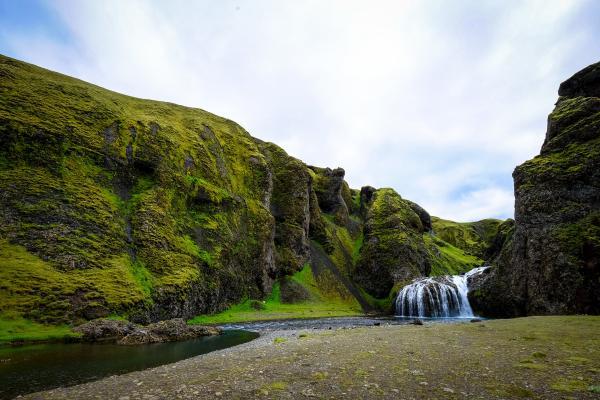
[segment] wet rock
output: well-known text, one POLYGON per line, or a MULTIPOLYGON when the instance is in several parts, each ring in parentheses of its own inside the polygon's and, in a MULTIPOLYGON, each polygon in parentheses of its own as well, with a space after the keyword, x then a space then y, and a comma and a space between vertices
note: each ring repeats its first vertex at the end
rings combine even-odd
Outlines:
POLYGON ((416 325, 424 325, 424 322, 420 319, 416 319, 412 321, 411 324, 416 325))

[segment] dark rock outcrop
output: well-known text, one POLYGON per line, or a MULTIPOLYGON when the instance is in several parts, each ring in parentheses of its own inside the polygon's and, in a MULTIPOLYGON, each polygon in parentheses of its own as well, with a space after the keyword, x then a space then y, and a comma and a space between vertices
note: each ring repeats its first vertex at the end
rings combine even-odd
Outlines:
POLYGON ((82 340, 87 342, 110 341, 115 341, 135 332, 138 329, 136 325, 128 321, 104 319, 95 319, 74 328, 74 332, 82 334, 82 340))
POLYGON ((409 200, 405 200, 413 211, 418 215, 424 230, 424 231, 428 232, 432 232, 432 222, 430 214, 424 209, 419 205, 409 200))
POLYGON ((272 192, 270 200, 270 210, 275 220, 275 233, 274 233, 276 276, 281 276, 295 272, 300 269, 309 259, 309 230, 311 217, 310 212, 311 178, 304 163, 299 160, 288 155, 284 150, 273 144, 257 141, 262 152, 265 156, 267 163, 272 174, 272 192))
MULTIPOLYGON (((337 223, 343 225, 347 223, 349 215, 349 210, 343 195, 345 170, 341 168, 332 169, 309 166, 309 169, 313 171, 313 187, 318 200, 320 209, 326 213, 334 215, 337 223)), ((344 191, 347 199, 350 194, 346 184, 347 191, 344 191)))
POLYGON ((145 326, 141 326, 127 321, 117 320, 101 319, 93 320, 74 328, 74 331, 82 334, 82 340, 89 342, 110 341, 115 341, 120 344, 131 345, 187 340, 203 336, 217 335, 221 333, 221 329, 216 327, 195 325, 187 325, 183 319, 177 318, 158 322, 145 326))
POLYGON ((559 92, 561 96, 549 118, 546 136, 540 155, 517 167, 513 173, 515 189, 515 220, 514 233, 500 253, 495 267, 483 281, 475 284, 469 296, 477 310, 491 316, 506 316, 547 314, 600 313, 600 76, 600 62, 584 69, 562 84, 559 92))
POLYGON ((572 98, 577 97, 593 97, 600 98, 600 63, 595 63, 574 74, 571 78, 560 84, 558 92, 559 96, 572 98))

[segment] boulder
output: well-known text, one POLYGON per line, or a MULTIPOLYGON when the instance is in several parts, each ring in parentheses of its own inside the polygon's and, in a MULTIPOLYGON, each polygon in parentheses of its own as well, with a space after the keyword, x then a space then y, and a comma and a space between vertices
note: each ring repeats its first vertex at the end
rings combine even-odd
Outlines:
POLYGON ((97 319, 95 320, 89 321, 72 329, 76 332, 82 334, 82 339, 87 342, 108 341, 114 341, 126 336, 136 331, 137 327, 136 325, 128 321, 104 319, 97 319))
POLYGON ((162 321, 145 326, 138 325, 127 321, 118 320, 100 319, 87 322, 75 328, 74 331, 81 333, 84 341, 94 342, 101 341, 116 341, 120 344, 129 345, 153 343, 186 340, 202 336, 217 335, 222 332, 221 328, 209 326, 189 325, 181 318, 162 321))

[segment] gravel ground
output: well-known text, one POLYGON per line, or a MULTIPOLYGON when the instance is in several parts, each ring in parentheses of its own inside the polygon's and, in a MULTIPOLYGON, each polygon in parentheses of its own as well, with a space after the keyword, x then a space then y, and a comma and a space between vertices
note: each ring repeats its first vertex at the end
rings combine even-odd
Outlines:
POLYGON ((600 399, 600 317, 530 317, 517 319, 486 321, 478 323, 438 324, 360 327, 349 329, 268 331, 252 342, 155 368, 107 378, 86 384, 27 395, 27 399, 253 399, 344 398, 371 399, 501 398, 578 399, 600 399))

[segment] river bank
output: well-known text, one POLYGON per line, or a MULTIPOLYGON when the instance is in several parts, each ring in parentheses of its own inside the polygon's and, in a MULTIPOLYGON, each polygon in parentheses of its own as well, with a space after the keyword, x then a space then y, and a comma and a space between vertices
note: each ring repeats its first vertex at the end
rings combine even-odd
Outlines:
POLYGON ((575 316, 571 317, 533 317, 475 323, 376 326, 344 329, 270 331, 249 343, 155 368, 107 378, 95 382, 24 396, 29 399, 102 399, 232 398, 410 398, 597 398, 600 394, 600 317, 575 316))

